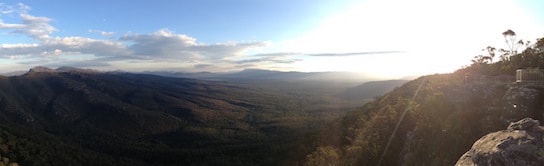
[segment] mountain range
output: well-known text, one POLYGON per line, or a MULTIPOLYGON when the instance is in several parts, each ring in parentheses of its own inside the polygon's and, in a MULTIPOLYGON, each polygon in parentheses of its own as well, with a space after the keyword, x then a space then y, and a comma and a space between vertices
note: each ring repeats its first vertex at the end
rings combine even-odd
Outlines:
POLYGON ((54 69, 43 67, 36 67, 21 75, 5 77, 0 76, 0 134, 0 147, 7 147, 0 154, 23 165, 80 165, 84 163, 92 165, 153 165, 203 164, 222 165, 226 163, 249 165, 292 165, 303 160, 319 140, 318 134, 321 127, 331 123, 346 112, 353 110, 362 104, 364 99, 348 101, 341 97, 354 82, 330 84, 331 73, 308 73, 247 70, 237 73, 188 78, 169 77, 121 72, 101 72, 93 70, 68 67, 54 69))
POLYGON ((235 80, 265 80, 288 81, 292 82, 295 81, 321 81, 344 82, 351 82, 360 83, 378 79, 370 76, 352 72, 297 72, 293 71, 289 72, 278 71, 257 69, 246 69, 238 72, 215 73, 209 72, 188 73, 180 72, 152 71, 143 72, 143 74, 148 74, 172 77, 186 78, 205 79, 235 80))

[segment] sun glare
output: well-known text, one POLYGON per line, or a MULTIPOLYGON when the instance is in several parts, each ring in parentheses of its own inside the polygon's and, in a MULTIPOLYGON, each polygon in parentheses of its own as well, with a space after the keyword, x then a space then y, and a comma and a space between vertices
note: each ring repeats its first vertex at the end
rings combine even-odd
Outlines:
MULTIPOLYGON (((452 72, 461 67, 469 64, 473 56, 481 53, 481 49, 490 45, 502 46, 503 39, 500 33, 508 28, 520 29, 520 32, 538 32, 534 27, 541 27, 525 12, 517 6, 509 1, 502 3, 494 3, 494 1, 470 2, 438 2, 422 0, 408 1, 378 0, 368 0, 355 5, 335 15, 323 19, 321 24, 305 34, 291 40, 284 42, 282 49, 292 52, 315 53, 336 53, 359 52, 394 51, 403 52, 396 54, 377 54, 329 57, 313 57, 304 59, 304 62, 297 63, 297 67, 304 71, 352 71, 379 74, 385 77, 392 77, 404 75, 414 75, 452 72), (515 12, 501 12, 507 9, 515 12), (523 27, 519 25, 531 25, 523 27)), ((540 36, 536 34, 525 34, 531 36, 540 36)))
POLYGON ((416 76, 437 73, 446 73, 451 72, 463 66, 455 65, 463 62, 451 62, 456 59, 447 60, 447 58, 433 57, 424 53, 399 52, 399 53, 376 54, 372 55, 348 56, 326 57, 313 57, 297 63, 296 66, 300 70, 309 72, 324 71, 350 71, 372 76, 377 78, 390 79, 395 79, 410 76, 416 76))

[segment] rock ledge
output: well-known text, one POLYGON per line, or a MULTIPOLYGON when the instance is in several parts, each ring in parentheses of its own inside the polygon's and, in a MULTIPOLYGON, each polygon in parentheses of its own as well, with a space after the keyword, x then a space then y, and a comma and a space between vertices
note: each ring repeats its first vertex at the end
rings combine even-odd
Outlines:
POLYGON ((544 165, 544 128, 539 125, 539 121, 530 118, 526 118, 510 124, 506 130, 491 133, 482 137, 474 143, 471 149, 461 156, 461 158, 457 161, 456 165, 538 165, 544 165))

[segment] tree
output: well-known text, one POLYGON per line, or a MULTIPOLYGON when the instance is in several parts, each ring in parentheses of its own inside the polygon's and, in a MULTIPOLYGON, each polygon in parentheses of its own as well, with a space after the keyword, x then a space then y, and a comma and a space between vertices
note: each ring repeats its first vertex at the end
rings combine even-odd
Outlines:
POLYGON ((473 64, 490 64, 488 63, 492 62, 492 57, 490 56, 479 55, 475 56, 473 60, 471 60, 473 64))
POLYGON ((502 53, 501 58, 501 60, 505 60, 509 58, 510 56, 518 54, 518 50, 521 46, 525 46, 531 43, 528 41, 526 42, 522 40, 516 41, 517 39, 516 40, 517 35, 516 34, 513 30, 509 29, 502 33, 503 37, 504 36, 506 44, 507 44, 508 48, 508 50, 502 49, 498 50, 502 53))
POLYGON ((534 47, 537 51, 543 51, 544 49, 544 36, 543 38, 539 38, 535 44, 534 47))
MULTIPOLYGON (((492 63, 494 58, 496 54, 496 50, 497 50, 495 47, 489 46, 484 49, 482 50, 486 50, 488 54, 487 56, 483 56, 481 57, 485 60, 488 60, 490 64, 491 63, 492 63)), ((476 58, 479 56, 474 57, 476 58)), ((474 63, 474 60, 473 61, 474 63)))
POLYGON ((502 33, 503 37, 504 35, 505 41, 511 53, 514 53, 515 49, 515 47, 516 33, 510 29, 509 29, 502 33))

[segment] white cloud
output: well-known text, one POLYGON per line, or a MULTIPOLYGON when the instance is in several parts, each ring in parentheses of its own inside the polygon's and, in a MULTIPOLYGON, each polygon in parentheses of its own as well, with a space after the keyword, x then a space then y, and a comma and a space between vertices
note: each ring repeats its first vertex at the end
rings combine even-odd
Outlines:
POLYGON ((26 57, 31 58, 36 56, 53 55, 67 55, 88 54, 92 55, 96 58, 103 57, 109 57, 100 60, 109 61, 129 60, 132 59, 160 61, 197 62, 227 62, 227 58, 235 57, 242 55, 245 51, 254 47, 264 46, 259 42, 241 43, 209 44, 197 43, 196 39, 182 34, 176 34, 170 31, 163 29, 151 34, 142 34, 140 35, 128 34, 122 37, 118 40, 103 40, 81 37, 53 37, 45 36, 39 39, 39 43, 29 44, 17 43, 19 44, 1 44, 0 57, 8 58, 13 57, 26 57), (122 43, 127 42, 134 43, 128 46, 122 43))
POLYGON ((163 29, 151 34, 129 34, 120 38, 121 41, 129 41, 135 43, 129 47, 129 50, 136 56, 154 59, 167 59, 187 61, 212 60, 220 60, 228 58, 240 56, 247 50, 252 48, 265 46, 264 42, 233 43, 206 44, 202 43, 197 43, 196 39, 182 34, 176 34, 166 29, 163 29))
POLYGON ((36 44, 28 44, 18 43, 16 44, 2 44, 0 47, 0 58, 10 58, 18 56, 25 56, 30 54, 28 53, 37 53, 41 52, 40 49, 40 45, 36 44))
POLYGON ((24 26, 21 28, 16 28, 15 32, 25 34, 34 38, 39 39, 44 39, 50 37, 48 36, 57 30, 52 26, 48 23, 52 20, 46 17, 38 17, 34 16, 24 13, 20 14, 20 16, 22 20, 24 26))
POLYGON ((41 46, 45 49, 60 49, 66 52, 74 54, 90 54, 94 55, 98 57, 111 56, 128 57, 130 56, 130 52, 125 45, 118 41, 102 40, 88 38, 82 37, 56 37, 54 38, 48 38, 42 41, 42 45, 41 46))
POLYGON ((31 9, 29 6, 25 5, 22 3, 18 3, 17 6, 13 6, 4 4, 5 3, 0 3, 0 14, 5 15, 7 15, 15 13, 25 13, 31 9))
POLYGON ((116 41, 99 40, 95 39, 80 37, 64 37, 62 38, 58 37, 52 38, 42 38, 41 43, 26 44, 22 43, 12 44, 2 44, 0 47, 0 57, 23 56, 31 58, 35 56, 44 55, 48 55, 55 54, 53 55, 72 54, 92 54, 98 57, 111 56, 127 57, 130 56, 129 50, 120 42, 116 41))
POLYGON ((0 5, 0 13, 5 14, 18 14, 19 17, 22 23, 6 23, 0 18, 0 28, 5 29, 12 29, 16 33, 24 34, 36 39, 40 39, 47 38, 51 34, 57 30, 53 27, 49 23, 53 20, 47 17, 39 17, 28 14, 28 11, 32 8, 19 2, 18 8, 12 6, 6 5, 0 5))
POLYGON ((18 11, 22 13, 27 13, 30 9, 31 11, 31 7, 22 3, 18 3, 17 5, 18 7, 18 11))
POLYGON ((26 44, 21 43, 17 44, 1 44, 0 47, 3 49, 21 48, 28 48, 37 47, 40 45, 36 44, 26 44))
POLYGON ((20 29, 25 27, 25 25, 21 24, 12 24, 4 23, 1 19, 0 21, 0 28, 3 29, 20 29))
POLYGON ((246 51, 256 47, 261 47, 266 45, 262 42, 244 42, 240 43, 234 42, 212 44, 198 43, 195 38, 182 34, 175 33, 166 29, 162 29, 150 34, 126 34, 118 39, 112 39, 115 33, 92 29, 88 30, 91 33, 96 33, 109 38, 105 39, 95 39, 86 37, 76 36, 60 37, 51 35, 58 30, 49 23, 53 20, 45 17, 34 16, 28 13, 31 8, 23 4, 19 4, 18 8, 0 5, 0 13, 13 14, 21 20, 21 23, 6 23, 0 19, 0 29, 12 30, 13 33, 23 34, 30 38, 34 39, 34 43, 2 43, 0 46, 0 58, 16 60, 15 62, 20 64, 31 65, 68 66, 70 65, 81 66, 90 66, 95 65, 99 67, 109 66, 109 64, 122 64, 132 60, 139 63, 144 63, 148 65, 154 63, 158 64, 165 63, 185 63, 185 66, 195 66, 201 69, 203 68, 197 64, 220 64, 228 66, 236 63, 229 58, 236 58, 244 55, 246 51), (87 58, 74 59, 69 57, 82 57, 83 55, 87 58))
POLYGON ((268 56, 266 57, 262 57, 250 59, 248 59, 236 61, 233 63, 240 64, 253 64, 257 65, 261 63, 266 63, 285 64, 291 64, 302 60, 300 59, 291 58, 281 57, 276 57, 268 56))
POLYGON ((104 37, 110 38, 114 37, 116 33, 114 32, 110 32, 98 30, 90 29, 91 30, 87 30, 91 33, 97 33, 104 37))
POLYGON ((18 7, 20 8, 16 8, 12 6, 0 5, 0 13, 5 14, 12 14, 17 13, 22 23, 6 23, 0 18, 0 29, 11 29, 14 33, 18 33, 26 35, 36 39, 43 39, 49 37, 49 35, 56 31, 56 29, 48 23, 53 20, 47 17, 39 17, 31 15, 27 13, 31 8, 19 2, 18 7))
POLYGON ((15 10, 14 11, 13 6, 6 5, 2 3, 0 3, 0 14, 3 14, 4 15, 13 13, 15 10))

